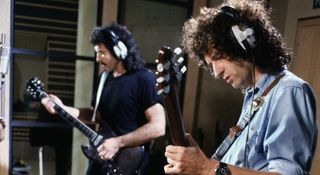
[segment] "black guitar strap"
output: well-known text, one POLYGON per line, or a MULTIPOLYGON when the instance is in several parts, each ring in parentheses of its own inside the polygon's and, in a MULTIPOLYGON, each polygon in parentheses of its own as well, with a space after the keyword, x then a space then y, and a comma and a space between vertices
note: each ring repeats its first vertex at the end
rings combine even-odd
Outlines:
POLYGON ((249 113, 251 112, 246 112, 242 118, 240 120, 237 125, 230 128, 228 136, 225 139, 212 156, 213 157, 210 158, 215 159, 220 161, 232 145, 234 142, 242 132, 244 128, 248 125, 249 121, 253 118, 255 114, 258 110, 263 104, 266 96, 269 92, 279 81, 285 74, 282 74, 277 77, 265 90, 262 94, 262 95, 254 99, 253 104, 253 108, 251 116, 249 113))

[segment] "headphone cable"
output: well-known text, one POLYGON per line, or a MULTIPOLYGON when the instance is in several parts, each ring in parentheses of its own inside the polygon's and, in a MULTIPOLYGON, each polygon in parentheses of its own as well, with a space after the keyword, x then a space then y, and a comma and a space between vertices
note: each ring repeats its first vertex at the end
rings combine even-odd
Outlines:
POLYGON ((256 78, 255 73, 256 68, 255 65, 254 57, 252 54, 251 60, 252 58, 253 70, 252 78, 253 80, 253 87, 251 101, 249 114, 248 125, 247 124, 248 130, 246 136, 244 152, 244 167, 250 168, 248 167, 249 165, 247 155, 247 145, 249 137, 250 127, 251 120, 252 116, 253 112, 252 114, 254 100, 255 92, 255 87, 256 89, 255 82, 256 84, 255 79, 256 78))

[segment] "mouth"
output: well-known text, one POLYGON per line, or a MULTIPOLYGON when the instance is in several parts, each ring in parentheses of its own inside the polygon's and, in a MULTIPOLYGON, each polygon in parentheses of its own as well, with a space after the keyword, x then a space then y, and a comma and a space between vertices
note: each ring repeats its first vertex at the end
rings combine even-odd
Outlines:
POLYGON ((106 67, 107 65, 107 64, 100 62, 101 66, 106 67))

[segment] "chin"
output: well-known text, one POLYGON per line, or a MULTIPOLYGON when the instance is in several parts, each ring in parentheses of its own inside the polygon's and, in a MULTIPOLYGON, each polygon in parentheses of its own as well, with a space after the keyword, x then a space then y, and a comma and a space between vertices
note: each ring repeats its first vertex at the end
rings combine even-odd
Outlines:
POLYGON ((235 82, 230 82, 230 85, 235 89, 239 89, 240 87, 240 85, 235 82))
POLYGON ((234 89, 247 89, 248 87, 248 86, 241 84, 237 84, 233 83, 231 84, 234 89))
POLYGON ((105 68, 103 69, 107 71, 110 72, 110 68, 106 66, 102 67, 105 68))
POLYGON ((232 87, 235 89, 241 89, 241 87, 237 85, 232 84, 232 87))

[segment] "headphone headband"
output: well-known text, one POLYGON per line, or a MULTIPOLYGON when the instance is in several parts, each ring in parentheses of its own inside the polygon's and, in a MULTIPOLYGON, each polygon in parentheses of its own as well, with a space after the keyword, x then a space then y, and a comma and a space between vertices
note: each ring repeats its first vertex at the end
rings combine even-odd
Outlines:
POLYGON ((221 8, 222 12, 227 15, 231 17, 237 21, 235 22, 240 22, 240 15, 237 10, 236 10, 233 8, 229 6, 224 6, 222 7, 221 8))
POLYGON ((250 55, 252 54, 252 50, 254 49, 256 45, 256 41, 253 28, 250 27, 245 23, 241 20, 241 17, 238 11, 232 7, 228 6, 222 6, 221 9, 222 13, 234 19, 236 24, 234 25, 229 29, 230 33, 231 40, 233 40, 235 44, 239 45, 243 50, 246 54, 250 55))

